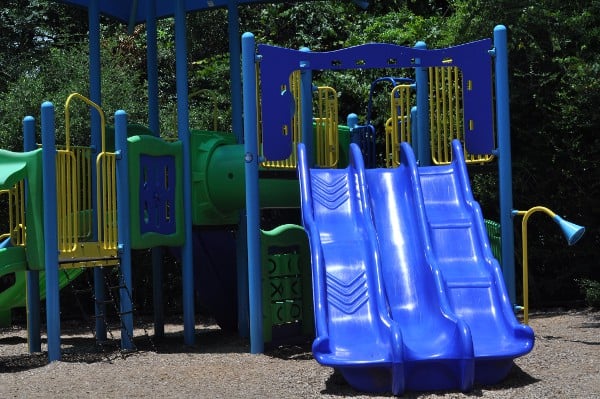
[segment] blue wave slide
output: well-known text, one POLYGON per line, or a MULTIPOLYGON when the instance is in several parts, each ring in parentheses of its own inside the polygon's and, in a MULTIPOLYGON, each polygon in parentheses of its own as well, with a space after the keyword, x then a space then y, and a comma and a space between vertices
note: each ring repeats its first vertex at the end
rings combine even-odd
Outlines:
POLYGON ((352 143, 350 154, 350 165, 345 169, 312 169, 308 167, 304 146, 299 145, 299 169, 303 223, 309 237, 312 261, 316 336, 312 348, 315 359, 321 364, 337 369, 354 389, 370 392, 390 392, 397 396, 405 391, 454 390, 470 391, 474 383, 493 384, 505 378, 513 365, 513 359, 529 352, 533 348, 534 336, 530 327, 518 323, 512 310, 498 263, 493 257, 479 206, 472 197, 461 144, 457 140, 453 144, 453 162, 446 166, 418 167, 410 145, 401 144, 401 165, 393 169, 365 169, 360 149, 352 143))

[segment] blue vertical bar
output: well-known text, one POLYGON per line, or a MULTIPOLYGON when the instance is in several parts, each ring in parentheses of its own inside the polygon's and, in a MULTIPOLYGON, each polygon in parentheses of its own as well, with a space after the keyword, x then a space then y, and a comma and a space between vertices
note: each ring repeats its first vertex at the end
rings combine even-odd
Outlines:
MULTIPOLYGON (((243 134, 242 95, 241 40, 241 36, 239 30, 239 13, 237 1, 230 1, 228 4, 228 26, 230 61, 230 82, 232 115, 232 129, 238 143, 243 143, 244 133, 243 134)), ((238 332, 241 337, 249 337, 248 292, 247 245, 246 228, 246 212, 243 208, 240 212, 239 234, 236 238, 236 258, 238 305, 238 332)))
MULTIPOLYGON (((100 43, 100 21, 98 0, 90 0, 88 7, 89 39, 89 70, 90 92, 90 99, 97 104, 101 106, 101 66, 100 43)), ((104 278, 104 272, 102 268, 94 268, 94 288, 96 323, 96 339, 99 341, 105 341, 107 336, 106 322, 105 318, 106 312, 104 278)), ((101 120, 96 110, 91 109, 91 142, 92 152, 94 160, 101 148, 101 120)), ((96 174, 95 162, 92 162, 91 186, 92 188, 92 209, 97 211, 96 174)), ((97 218, 92 216, 93 229, 94 235, 97 230, 97 218)))
POLYGON ((230 1, 228 4, 228 27, 229 41, 230 63, 230 77, 231 81, 230 85, 231 95, 232 117, 232 129, 238 143, 242 143, 243 139, 242 102, 241 64, 241 48, 239 26, 239 14, 237 1, 230 1))
POLYGON ((515 305, 516 301, 514 254, 514 230, 512 218, 513 201, 512 194, 512 169, 510 127, 509 96, 507 39, 506 26, 499 25, 494 28, 495 65, 496 117, 498 144, 497 154, 498 158, 499 180, 500 221, 501 227, 501 246, 502 266, 504 277, 511 303, 515 305))
MULTIPOLYGON (((175 16, 176 75, 178 131, 179 138, 182 142, 183 148, 183 182, 192 182, 191 170, 190 137, 189 126, 187 60, 186 19, 185 0, 177 0, 175 16)), ((182 268, 184 336, 185 345, 193 345, 195 337, 194 302, 194 279, 191 218, 187 217, 185 221, 185 241, 182 251, 182 268)), ((191 184, 184 184, 183 190, 184 200, 184 215, 192 215, 191 196, 191 184)))
MULTIPOLYGON (((310 167, 314 166, 316 162, 316 154, 314 146, 314 142, 312 122, 313 115, 312 112, 312 71, 310 68, 310 64, 307 62, 301 62, 301 99, 301 126, 302 142, 305 146, 310 167)), ((302 47, 299 51, 310 52, 310 48, 302 47)))
POLYGON ((121 273, 121 282, 119 291, 120 297, 121 329, 121 348, 125 350, 130 350, 134 348, 133 343, 133 317, 132 294, 132 285, 130 233, 129 225, 130 217, 129 194, 128 160, 127 141, 127 115, 125 111, 120 110, 115 113, 116 154, 118 154, 116 164, 117 202, 118 249, 119 253, 121 273))
MULTIPOLYGON (((431 164, 429 130, 429 103, 428 99, 429 95, 428 82, 428 72, 427 68, 419 67, 415 67, 417 106, 417 145, 416 152, 418 156, 418 161, 421 166, 426 166, 431 164)), ((420 41, 413 46, 418 49, 427 49, 426 42, 420 41)))
MULTIPOLYGON (((158 96, 158 76, 157 35, 156 8, 156 4, 155 0, 147 0, 146 8, 147 12, 146 19, 147 45, 147 70, 148 92, 148 113, 149 127, 155 136, 160 137, 160 126, 158 96)), ((164 336, 164 315, 162 281, 163 283, 163 269, 162 265, 163 251, 162 247, 152 248, 152 268, 154 316, 154 331, 155 337, 159 338, 164 336)))
MULTIPOLYGON (((39 280, 40 274, 38 270, 28 270, 26 274, 26 296, 27 294, 26 306, 28 333, 28 348, 30 353, 41 352, 41 342, 40 303, 40 293, 39 280)), ((26 152, 34 150, 36 146, 35 139, 35 119, 31 116, 26 116, 23 120, 24 148, 26 152)), ((25 192, 26 202, 29 195, 28 182, 25 182, 25 192)))
POLYGON ((44 239, 45 249, 44 253, 46 284, 46 306, 47 326, 48 356, 50 362, 60 360, 61 356, 60 341, 60 314, 58 268, 57 207, 56 176, 55 124, 55 115, 53 103, 44 102, 41 107, 41 116, 43 171, 43 191, 44 199, 43 203, 44 219, 44 239))
POLYGON ((250 336, 251 353, 260 353, 264 351, 262 308, 261 268, 260 255, 260 211, 258 181, 258 164, 257 111, 255 61, 255 42, 254 35, 250 33, 244 33, 242 37, 242 59, 244 114, 244 135, 245 169, 247 227, 248 265, 248 281, 250 336))

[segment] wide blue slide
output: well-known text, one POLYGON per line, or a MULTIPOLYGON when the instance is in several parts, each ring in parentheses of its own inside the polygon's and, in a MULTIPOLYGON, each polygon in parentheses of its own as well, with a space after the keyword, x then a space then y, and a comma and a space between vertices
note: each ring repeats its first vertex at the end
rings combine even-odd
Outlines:
POLYGON ((393 169, 365 169, 359 147, 351 145, 350 165, 345 169, 312 169, 308 167, 304 147, 299 145, 299 167, 303 222, 309 237, 312 258, 316 337, 312 352, 319 363, 336 368, 355 389, 371 392, 391 392, 397 395, 409 390, 471 389, 475 382, 491 383, 506 377, 514 358, 530 351, 533 345, 533 333, 529 327, 519 325, 509 305, 498 263, 492 258, 479 209, 470 194, 468 182, 460 173, 467 172, 456 165, 465 164, 459 142, 459 153, 450 167, 418 168, 411 147, 402 143, 400 167, 393 169), (470 233, 461 235, 461 241, 452 235, 456 223, 470 233), (460 262, 466 247, 471 248, 471 258, 466 262, 460 262))

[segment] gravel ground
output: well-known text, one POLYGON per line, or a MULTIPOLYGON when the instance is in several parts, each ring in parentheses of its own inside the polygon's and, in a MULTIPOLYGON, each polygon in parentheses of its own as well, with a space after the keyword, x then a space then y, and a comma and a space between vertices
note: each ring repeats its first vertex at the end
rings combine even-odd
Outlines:
MULTIPOLYGON (((89 329, 74 328, 63 323, 63 360, 47 364, 46 353, 31 355, 27 353, 26 330, 16 327, 0 330, 0 398, 32 398, 45 397, 78 398, 87 397, 110 398, 135 398, 139 397, 162 398, 336 398, 344 397, 363 398, 385 397, 356 392, 332 369, 320 366, 312 357, 309 342, 271 348, 263 355, 249 355, 248 341, 223 332, 215 325, 200 322, 197 326, 197 344, 192 347, 184 347, 181 324, 169 324, 165 327, 166 337, 160 341, 153 339, 151 330, 136 329, 137 352, 123 353, 110 347, 99 349, 95 344, 89 329)), ((530 316, 530 323, 536 334, 536 345, 531 353, 515 361, 515 365, 506 380, 496 386, 477 386, 468 394, 456 392, 408 392, 403 396, 409 398, 600 398, 600 312, 587 310, 535 313, 530 316)))

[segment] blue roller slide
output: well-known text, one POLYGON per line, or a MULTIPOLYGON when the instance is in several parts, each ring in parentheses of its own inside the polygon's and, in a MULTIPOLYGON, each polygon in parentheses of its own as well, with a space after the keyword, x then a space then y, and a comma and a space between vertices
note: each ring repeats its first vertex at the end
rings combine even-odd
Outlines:
POLYGON ((534 343, 534 334, 529 326, 518 323, 511 305, 499 263, 492 254, 480 206, 473 198, 462 147, 458 139, 452 142, 453 161, 450 165, 418 168, 425 207, 427 228, 436 264, 444 278, 446 286, 446 295, 455 314, 469 325, 472 334, 475 353, 475 381, 482 384, 494 384, 506 377, 513 364, 513 359, 532 351, 534 343))
MULTIPOLYGON (((336 368, 355 389, 370 392, 391 392, 397 395, 407 390, 470 390, 475 382, 491 383, 506 377, 513 359, 530 351, 533 345, 533 333, 529 328, 518 324, 507 301, 507 295, 497 262, 492 258, 480 211, 470 195, 468 179, 446 179, 448 172, 436 177, 436 167, 418 168, 411 147, 404 143, 401 148, 401 165, 394 169, 365 169, 358 146, 351 145, 350 165, 343 170, 308 168, 304 147, 299 145, 299 169, 303 223, 309 237, 312 258, 316 337, 312 352, 319 363, 336 368), (468 281, 471 274, 476 282, 473 296, 466 288, 447 279, 445 272, 453 267, 448 260, 455 260, 465 246, 478 249, 462 272, 468 281), (450 227, 454 220, 471 211, 471 241, 459 242, 453 236, 441 237, 441 226, 450 227), (489 278, 488 300, 483 302, 483 275, 489 278), (429 218, 437 210, 441 219, 432 225, 429 218), (463 213, 454 215, 456 203, 462 201, 463 213), (448 192, 462 193, 450 201, 448 192), (450 182, 453 187, 440 187, 450 182)), ((461 152, 450 167, 441 167, 458 177, 458 164, 464 164, 461 152)))

